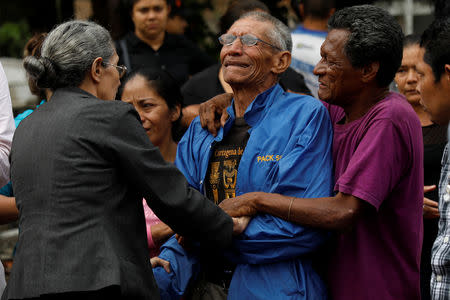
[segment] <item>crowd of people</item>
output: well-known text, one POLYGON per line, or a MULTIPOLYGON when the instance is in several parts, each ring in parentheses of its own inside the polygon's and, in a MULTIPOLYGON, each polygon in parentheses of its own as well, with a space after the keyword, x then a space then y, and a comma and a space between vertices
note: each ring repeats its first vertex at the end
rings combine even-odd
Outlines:
POLYGON ((119 40, 113 40, 109 31, 93 21, 72 20, 61 23, 49 32, 36 35, 27 42, 23 64, 28 76, 30 91, 41 99, 38 106, 13 118, 7 79, 0 64, 0 188, 0 224, 18 220, 19 232, 12 270, 7 283, 0 269, 0 299, 202 299, 450 299, 450 191, 448 145, 450 109, 450 4, 438 1, 435 19, 422 34, 404 36, 400 23, 384 9, 369 4, 336 9, 335 0, 291 1, 302 22, 293 31, 272 15, 265 4, 257 0, 232 1, 220 21, 220 62, 216 62, 182 34, 186 24, 167 0, 131 0, 128 9, 135 28, 119 40), (168 29, 169 19, 183 30, 168 29))

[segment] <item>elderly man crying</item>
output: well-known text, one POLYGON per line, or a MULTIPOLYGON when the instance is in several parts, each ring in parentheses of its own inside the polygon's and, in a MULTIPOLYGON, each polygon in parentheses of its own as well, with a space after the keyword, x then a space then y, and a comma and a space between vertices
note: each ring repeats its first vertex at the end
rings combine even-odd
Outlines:
MULTIPOLYGON (((292 43, 289 30, 281 21, 265 13, 252 12, 242 16, 218 39, 223 46, 220 55, 223 68, 223 78, 233 89, 233 100, 227 110, 229 118, 215 136, 202 128, 199 118, 195 119, 178 145, 176 164, 186 177, 191 186, 206 194, 210 200, 219 205, 223 200, 256 191, 262 191, 294 197, 330 197, 332 190, 332 127, 328 112, 321 102, 313 97, 285 92, 278 83, 278 78, 290 65, 292 43)), ((172 239, 164 246, 160 258, 169 260, 173 271, 169 274, 160 268, 153 269, 163 297, 174 285, 175 278, 186 278, 185 257, 198 259, 201 270, 193 289, 203 295, 201 299, 308 299, 325 299, 326 293, 322 281, 312 268, 310 256, 329 237, 327 232, 298 225, 269 214, 260 214, 253 217, 244 233, 234 240, 233 248, 225 253, 202 248, 194 251, 195 255, 185 255, 180 246, 172 239), (172 277, 171 288, 164 284, 164 277, 172 277)), ((184 293, 184 289, 177 285, 178 295, 184 293)))

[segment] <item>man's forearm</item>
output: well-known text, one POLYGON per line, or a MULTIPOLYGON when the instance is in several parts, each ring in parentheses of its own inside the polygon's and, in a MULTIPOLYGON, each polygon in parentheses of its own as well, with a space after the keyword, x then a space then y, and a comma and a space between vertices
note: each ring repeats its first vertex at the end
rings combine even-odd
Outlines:
POLYGON ((313 198, 297 198, 278 194, 262 193, 256 193, 253 205, 257 211, 274 215, 280 218, 306 226, 331 230, 345 230, 352 226, 354 221, 360 213, 362 205, 362 200, 350 195, 346 195, 341 193, 333 197, 313 198))
POLYGON ((160 223, 151 226, 151 233, 153 242, 157 245, 159 245, 166 241, 170 236, 174 234, 174 233, 170 227, 161 221, 160 223))
POLYGON ((0 224, 6 224, 14 221, 17 220, 19 212, 18 211, 16 205, 15 198, 13 197, 8 197, 0 195, 0 224))

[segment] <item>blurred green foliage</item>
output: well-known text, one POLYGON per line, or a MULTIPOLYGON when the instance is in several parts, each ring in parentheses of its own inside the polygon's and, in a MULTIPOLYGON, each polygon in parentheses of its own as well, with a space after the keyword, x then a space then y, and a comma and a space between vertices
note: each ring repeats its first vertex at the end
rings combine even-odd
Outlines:
POLYGON ((217 33, 213 32, 207 24, 203 16, 203 12, 206 10, 213 10, 212 0, 187 0, 179 1, 173 0, 171 4, 172 5, 172 9, 176 8, 176 3, 182 3, 182 6, 185 10, 185 17, 189 24, 189 26, 185 34, 188 38, 204 49, 211 57, 218 57, 218 53, 220 49, 217 40, 217 33))
POLYGON ((30 29, 28 24, 25 20, 21 20, 17 22, 7 22, 3 23, 0 27, 0 56, 12 57, 19 58, 23 58, 23 49, 26 43, 31 35, 30 29))
MULTIPOLYGON (((204 49, 210 56, 219 60, 219 55, 221 47, 217 39, 221 32, 214 32, 206 22, 204 15, 205 10, 215 11, 214 1, 210 0, 168 0, 172 7, 172 9, 176 9, 178 2, 185 11, 186 15, 185 17, 189 24, 189 26, 185 34, 188 38, 204 49)), ((269 8, 272 14, 284 22, 286 22, 287 15, 287 11, 285 8, 278 5, 279 0, 259 0, 265 3, 269 8)), ((232 0, 221 0, 229 3, 232 0)))

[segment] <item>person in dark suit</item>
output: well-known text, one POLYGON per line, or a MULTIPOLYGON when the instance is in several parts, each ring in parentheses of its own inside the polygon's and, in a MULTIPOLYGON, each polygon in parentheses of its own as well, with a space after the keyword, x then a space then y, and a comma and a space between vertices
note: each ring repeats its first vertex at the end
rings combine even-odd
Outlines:
POLYGON ((143 196, 160 219, 181 235, 194 238, 213 247, 225 247, 231 244, 232 234, 244 229, 245 223, 231 218, 201 194, 189 187, 184 177, 173 164, 165 162, 159 151, 149 140, 132 105, 113 100, 126 68, 117 65, 119 59, 108 31, 96 23, 84 21, 68 21, 56 27, 44 41, 40 59, 30 55, 24 61, 24 67, 40 88, 49 88, 54 92, 51 100, 38 108, 20 124, 14 137, 11 155, 11 177, 20 215, 19 220, 20 233, 12 272, 2 299, 48 298, 53 299, 104 299, 113 297, 127 299, 158 299, 159 295, 152 273, 147 247, 144 215, 142 204, 143 196))

